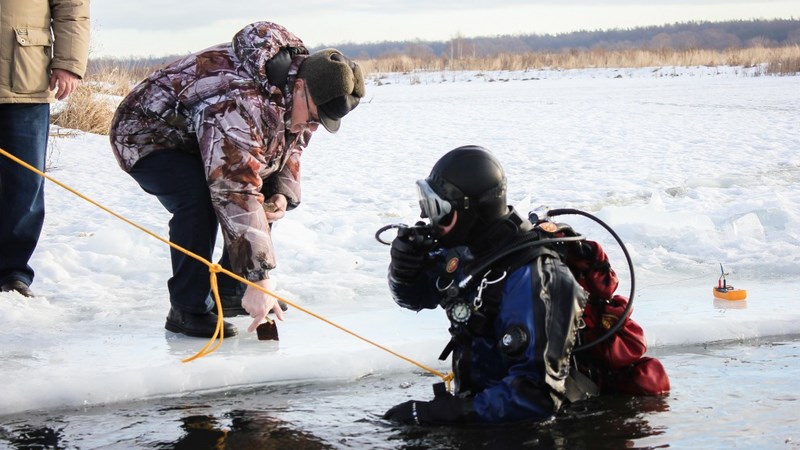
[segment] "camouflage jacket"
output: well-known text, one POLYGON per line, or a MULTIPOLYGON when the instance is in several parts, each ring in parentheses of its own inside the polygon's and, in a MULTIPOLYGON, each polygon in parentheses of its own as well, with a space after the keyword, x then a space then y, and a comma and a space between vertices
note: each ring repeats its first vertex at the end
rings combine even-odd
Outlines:
POLYGON ((290 210, 300 203, 300 156, 312 133, 292 134, 286 123, 291 113, 291 88, 299 65, 308 53, 301 40, 280 25, 267 22, 256 22, 236 33, 231 43, 221 44, 183 58, 154 73, 135 87, 120 104, 115 114, 109 134, 114 153, 122 169, 129 172, 138 160, 156 151, 178 151, 196 153, 203 163, 213 206, 221 226, 233 271, 252 281, 268 278, 268 271, 276 265, 270 230, 263 206, 264 201, 276 193, 286 195, 290 210), (267 62, 283 49, 291 49, 288 72, 280 86, 272 85, 267 75, 267 62))

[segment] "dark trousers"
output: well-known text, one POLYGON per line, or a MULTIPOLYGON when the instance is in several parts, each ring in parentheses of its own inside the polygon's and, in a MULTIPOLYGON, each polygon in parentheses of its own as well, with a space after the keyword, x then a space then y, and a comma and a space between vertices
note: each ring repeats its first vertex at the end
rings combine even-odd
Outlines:
MULTIPOLYGON (((216 214, 212 206, 206 177, 200 156, 174 150, 160 150, 152 153, 135 164, 130 174, 146 192, 157 197, 160 202, 172 215, 169 225, 169 241, 211 262, 219 225, 216 214)), ((170 247, 173 275, 168 282, 171 305, 180 310, 193 313, 205 313, 212 309, 213 303, 210 297, 210 273, 207 265, 177 250, 170 247)), ((217 274, 221 295, 242 295, 245 285, 223 274, 217 274)), ((218 263, 225 269, 231 270, 226 250, 218 263)))
MULTIPOLYGON (((20 280, 30 285, 34 278, 34 270, 30 267, 29 262, 39 240, 45 216, 44 178, 4 156, 0 156, 0 284, 13 280, 20 280)), ((6 151, 43 172, 45 167, 49 129, 50 105, 46 103, 26 104, 0 104, 0 147, 6 151)))

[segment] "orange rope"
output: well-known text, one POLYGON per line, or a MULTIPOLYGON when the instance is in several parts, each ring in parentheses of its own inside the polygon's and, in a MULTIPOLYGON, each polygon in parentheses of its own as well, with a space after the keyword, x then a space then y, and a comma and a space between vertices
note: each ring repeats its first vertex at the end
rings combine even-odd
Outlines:
POLYGON ((106 207, 46 174, 22 160, 0 148, 0 153, 19 164, 115 217, 194 259, 208 265, 210 273, 211 287, 216 305, 218 318, 215 332, 206 345, 193 356, 183 359, 182 362, 189 362, 212 353, 219 348, 224 338, 223 319, 223 311, 218 291, 217 273, 222 273, 277 299, 350 335, 389 353, 437 376, 447 383, 448 389, 453 378, 453 373, 445 374, 402 355, 388 348, 362 336, 332 321, 270 291, 225 269, 218 264, 214 264, 158 235, 106 207))

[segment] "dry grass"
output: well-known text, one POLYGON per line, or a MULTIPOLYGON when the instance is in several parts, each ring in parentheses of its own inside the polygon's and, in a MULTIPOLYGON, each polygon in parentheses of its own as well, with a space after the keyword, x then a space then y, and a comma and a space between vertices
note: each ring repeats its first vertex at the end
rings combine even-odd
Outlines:
POLYGON ((84 83, 79 86, 68 98, 64 107, 54 112, 51 118, 51 123, 64 128, 75 129, 98 134, 107 134, 109 125, 113 116, 113 111, 108 106, 107 102, 102 100, 98 100, 91 85, 84 83))
MULTIPOLYGON (((754 47, 719 51, 699 49, 691 50, 649 50, 645 49, 615 50, 596 49, 583 51, 547 52, 519 54, 500 54, 489 57, 469 57, 458 59, 427 57, 412 58, 406 55, 398 55, 359 61, 367 75, 371 73, 460 70, 491 71, 520 71, 532 69, 626 68, 677 66, 681 67, 700 66, 731 66, 754 67, 762 65, 765 69, 759 74, 770 75, 800 75, 800 44, 781 47, 754 47)), ((100 134, 107 134, 116 104, 134 84, 145 76, 150 69, 143 66, 125 71, 108 64, 101 67, 88 77, 68 99, 64 107, 53 114, 52 123, 61 127, 100 134)))
POLYGON ((66 129, 80 130, 91 133, 107 135, 117 102, 132 88, 132 80, 129 74, 122 72, 115 68, 111 68, 88 76, 68 98, 63 104, 55 108, 51 118, 51 123, 66 129))
POLYGON ((457 59, 442 57, 413 58, 403 55, 359 61, 367 73, 411 72, 417 70, 430 71, 453 70, 479 70, 483 71, 504 70, 516 71, 534 69, 625 68, 676 66, 733 66, 754 67, 762 64, 766 65, 765 74, 794 75, 800 73, 800 45, 779 47, 753 47, 720 51, 701 49, 680 50, 662 49, 640 49, 618 50, 595 49, 591 50, 573 50, 561 52, 543 52, 519 54, 501 54, 485 57, 468 57, 457 59))

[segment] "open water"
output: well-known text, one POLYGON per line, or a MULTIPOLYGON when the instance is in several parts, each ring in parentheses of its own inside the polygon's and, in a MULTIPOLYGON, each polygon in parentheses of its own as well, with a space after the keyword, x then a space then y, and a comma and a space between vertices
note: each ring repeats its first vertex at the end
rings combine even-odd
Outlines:
POLYGON ((379 419, 382 413, 394 404, 410 399, 431 399, 431 385, 439 379, 416 372, 387 375, 375 374, 354 380, 250 386, 238 389, 87 408, 36 412, 0 417, 0 449, 94 449, 117 448, 169 449, 427 449, 506 449, 531 448, 576 449, 664 448, 721 448, 785 449, 800 448, 799 396, 793 389, 800 374, 800 336, 776 337, 684 347, 669 347, 648 353, 662 360, 671 377, 672 393, 663 397, 602 397, 571 406, 564 414, 549 423, 529 423, 499 427, 440 427, 398 426, 379 419))

